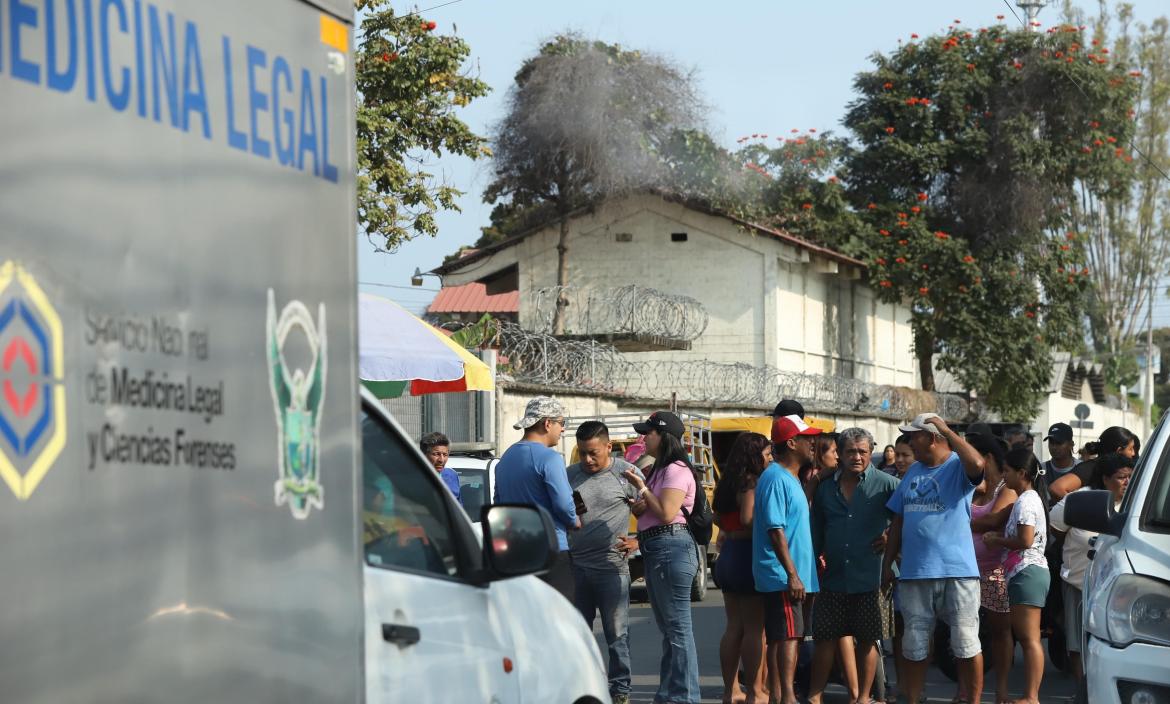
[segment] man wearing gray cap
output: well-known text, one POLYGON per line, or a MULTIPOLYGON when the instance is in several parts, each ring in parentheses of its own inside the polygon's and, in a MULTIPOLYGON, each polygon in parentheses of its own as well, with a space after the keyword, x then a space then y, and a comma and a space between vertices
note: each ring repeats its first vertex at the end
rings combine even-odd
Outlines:
POLYGON ((980 702, 983 683, 982 655, 979 634, 980 582, 973 541, 969 539, 972 496, 977 485, 982 483, 985 463, 982 455, 949 427, 936 413, 919 414, 910 425, 898 428, 908 435, 916 459, 885 506, 894 513, 883 561, 883 588, 894 582, 892 566, 900 552, 899 598, 906 629, 902 640, 907 684, 903 687, 910 702, 916 702, 923 689, 931 636, 938 618, 951 627, 951 648, 960 666, 961 680, 968 688, 958 696, 969 702, 980 702))
POLYGON ((565 425, 565 408, 558 400, 542 396, 528 401, 523 419, 512 425, 515 429, 524 431, 523 439, 507 449, 496 466, 494 502, 537 505, 548 511, 554 522, 559 549, 555 563, 542 578, 572 602, 574 598, 574 581, 566 531, 580 529, 581 523, 576 511, 562 455, 552 449, 559 441, 565 425))

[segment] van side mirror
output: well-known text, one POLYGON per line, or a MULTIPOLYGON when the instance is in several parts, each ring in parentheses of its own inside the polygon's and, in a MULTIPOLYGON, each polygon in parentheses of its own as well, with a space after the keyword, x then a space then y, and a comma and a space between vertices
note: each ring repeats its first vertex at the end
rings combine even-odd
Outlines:
POLYGON ((1106 490, 1074 491, 1065 497, 1065 523, 1071 527, 1107 535, 1120 535, 1123 516, 1115 511, 1112 493, 1106 490))
POLYGON ((481 508, 481 523, 483 534, 483 549, 484 563, 489 579, 499 579, 546 572, 551 566, 558 550, 557 538, 551 517, 544 508, 528 505, 493 504, 481 508))

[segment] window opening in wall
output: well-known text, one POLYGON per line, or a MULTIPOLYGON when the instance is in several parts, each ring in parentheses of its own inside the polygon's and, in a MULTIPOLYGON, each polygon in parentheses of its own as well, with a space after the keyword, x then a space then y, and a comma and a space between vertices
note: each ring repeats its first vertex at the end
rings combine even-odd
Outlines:
POLYGON ((616 242, 623 243, 627 243, 632 242, 633 238, 632 233, 622 232, 615 235, 616 242))
POLYGON ((686 242, 688 238, 688 234, 684 232, 678 232, 674 233, 671 233, 671 242, 686 242))

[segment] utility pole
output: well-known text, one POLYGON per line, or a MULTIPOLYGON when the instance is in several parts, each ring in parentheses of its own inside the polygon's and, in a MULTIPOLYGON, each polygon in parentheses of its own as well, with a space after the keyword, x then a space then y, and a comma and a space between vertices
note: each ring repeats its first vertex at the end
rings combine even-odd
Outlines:
POLYGON ((1154 375, 1153 371, 1154 355, 1152 328, 1154 293, 1157 287, 1152 285, 1148 295, 1147 318, 1147 335, 1145 375, 1143 386, 1145 404, 1146 426, 1146 432, 1147 438, 1152 433, 1154 421, 1153 413, 1154 395, 1154 375))
POLYGON ((1038 31, 1038 28, 1033 25, 1040 11, 1047 4, 1048 0, 1016 0, 1016 5, 1025 11, 1027 27, 1029 31, 1038 31))

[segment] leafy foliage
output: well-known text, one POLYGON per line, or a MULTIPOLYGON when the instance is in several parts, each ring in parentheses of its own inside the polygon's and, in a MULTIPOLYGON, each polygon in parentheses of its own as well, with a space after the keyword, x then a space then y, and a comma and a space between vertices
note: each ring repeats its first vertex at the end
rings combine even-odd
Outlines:
POLYGON ((874 56, 875 69, 859 74, 854 83, 861 96, 851 104, 845 122, 861 143, 847 158, 848 187, 865 226, 860 233, 878 295, 886 301, 911 301, 915 343, 925 389, 933 386, 932 356, 968 388, 979 390, 988 406, 1010 420, 1031 418, 1050 381, 1052 348, 1078 349, 1088 276, 1083 239, 1070 230, 1070 205, 1080 190, 1111 197, 1128 190, 1133 169, 1105 143, 1105 136, 1126 140, 1134 129, 1128 113, 1135 93, 1125 65, 1084 48, 1083 30, 1068 26, 1041 33, 1011 31, 1000 25, 971 32, 956 25, 945 34, 907 43, 889 55, 874 56))
POLYGON ((446 152, 474 159, 491 155, 484 139, 474 134, 458 117, 457 110, 489 92, 488 85, 462 71, 470 48, 459 37, 436 34, 436 23, 410 15, 397 16, 387 0, 355 0, 357 9, 366 13, 361 25, 361 38, 355 56, 357 94, 358 224, 378 250, 391 251, 416 236, 438 234, 434 215, 440 209, 459 210, 456 199, 462 193, 427 171, 426 155, 437 157, 446 152))

